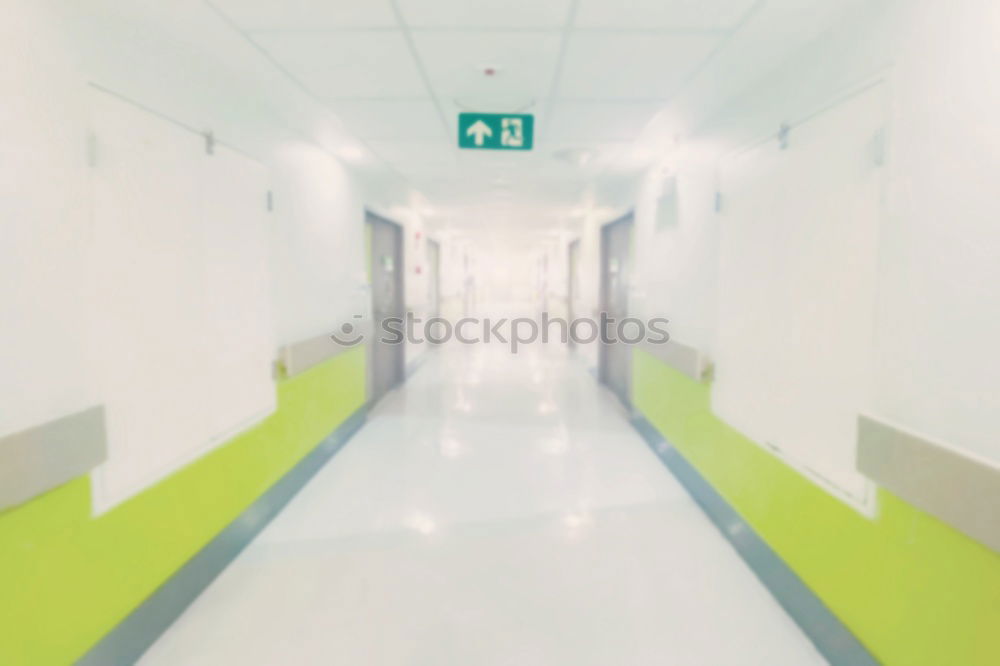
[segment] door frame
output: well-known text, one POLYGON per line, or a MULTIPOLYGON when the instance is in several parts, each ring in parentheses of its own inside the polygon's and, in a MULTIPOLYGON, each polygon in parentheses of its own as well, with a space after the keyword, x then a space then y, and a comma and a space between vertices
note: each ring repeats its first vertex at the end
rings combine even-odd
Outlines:
POLYGON ((380 394, 376 394, 375 371, 376 365, 375 358, 377 353, 384 353, 393 348, 379 342, 379 322, 375 307, 374 275, 376 270, 375 259, 376 244, 374 234, 376 224, 387 225, 395 239, 394 258, 396 289, 399 301, 397 317, 406 317, 404 246, 405 233, 403 225, 395 221, 366 208, 364 220, 367 241, 366 250, 368 266, 369 290, 370 328, 372 337, 367 347, 367 388, 366 392, 369 405, 373 405, 405 380, 406 352, 406 342, 399 344, 394 359, 394 381, 380 394))
MULTIPOLYGON (((580 238, 576 238, 567 244, 567 285, 566 289, 567 311, 567 317, 570 326, 577 316, 574 306, 578 296, 580 261, 580 252, 581 242, 580 238)), ((569 348, 575 348, 576 344, 572 336, 569 336, 568 342, 569 348)))
MULTIPOLYGON (((599 313, 608 313, 610 304, 610 289, 609 236, 623 227, 629 228, 630 232, 634 234, 634 210, 630 210, 621 216, 601 225, 600 230, 600 256, 599 313)), ((611 384, 609 366, 611 359, 608 346, 601 343, 598 338, 598 380, 613 391, 627 409, 631 409, 631 361, 627 363, 622 374, 626 378, 621 393, 611 384)), ((627 267, 626 278, 630 277, 632 269, 632 237, 630 233, 627 253, 623 264, 627 267)), ((626 297, 625 309, 627 315, 628 303, 628 285, 625 289, 626 297)))

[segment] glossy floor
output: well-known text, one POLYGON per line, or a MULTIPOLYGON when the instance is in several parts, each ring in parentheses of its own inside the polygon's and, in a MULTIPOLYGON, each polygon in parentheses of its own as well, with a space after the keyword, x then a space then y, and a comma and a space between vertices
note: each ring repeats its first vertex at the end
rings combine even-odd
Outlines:
POLYGON ((803 666, 826 663, 630 426, 619 404, 564 349, 537 347, 513 356, 503 349, 480 346, 436 350, 404 387, 390 394, 373 412, 368 423, 144 656, 143 665, 239 665, 546 666, 803 666))

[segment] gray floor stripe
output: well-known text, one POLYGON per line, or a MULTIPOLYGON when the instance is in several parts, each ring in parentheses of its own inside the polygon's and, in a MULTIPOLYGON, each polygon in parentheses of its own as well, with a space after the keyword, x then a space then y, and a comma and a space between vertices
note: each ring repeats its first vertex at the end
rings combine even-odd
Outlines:
POLYGON ((867 666, 880 664, 863 645, 778 555, 676 449, 641 414, 633 417, 632 424, 707 515, 785 610, 816 646, 820 653, 834 666, 867 666))
POLYGON ((201 550, 77 662, 81 666, 127 666, 133 664, 185 610, 198 596, 285 506, 295 495, 351 437, 365 422, 367 407, 362 407, 351 416, 201 550))

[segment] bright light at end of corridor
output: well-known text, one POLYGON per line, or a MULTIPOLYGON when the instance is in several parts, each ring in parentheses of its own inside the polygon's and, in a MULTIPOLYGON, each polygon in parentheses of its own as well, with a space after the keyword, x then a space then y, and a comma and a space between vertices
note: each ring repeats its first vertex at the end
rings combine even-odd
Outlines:
POLYGON ((547 437, 540 440, 539 447, 542 452, 549 455, 560 455, 566 453, 569 448, 569 441, 564 437, 547 437))
POLYGON ((458 458, 462 453, 463 447, 460 441, 452 437, 444 437, 440 443, 439 450, 442 457, 449 458, 458 458))
POLYGON ((437 531, 437 526, 435 521, 428 515, 421 513, 414 513, 407 521, 407 526, 419 533, 425 535, 431 535, 437 531))
POLYGON ((578 510, 566 514, 563 518, 563 523, 567 530, 568 536, 572 538, 578 537, 589 528, 593 525, 593 517, 588 511, 578 510))

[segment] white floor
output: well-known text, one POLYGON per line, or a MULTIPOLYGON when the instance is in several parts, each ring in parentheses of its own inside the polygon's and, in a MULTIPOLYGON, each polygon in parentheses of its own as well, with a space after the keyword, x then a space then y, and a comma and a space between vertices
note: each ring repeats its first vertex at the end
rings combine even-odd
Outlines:
POLYGON ((145 655, 142 665, 549 666, 803 666, 826 663, 626 421, 624 412, 583 366, 560 349, 535 348, 513 356, 505 350, 479 346, 435 351, 407 384, 380 403, 365 426, 145 655))

